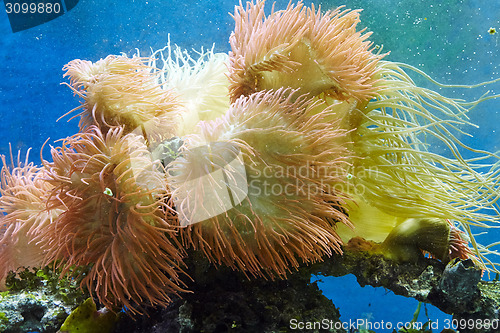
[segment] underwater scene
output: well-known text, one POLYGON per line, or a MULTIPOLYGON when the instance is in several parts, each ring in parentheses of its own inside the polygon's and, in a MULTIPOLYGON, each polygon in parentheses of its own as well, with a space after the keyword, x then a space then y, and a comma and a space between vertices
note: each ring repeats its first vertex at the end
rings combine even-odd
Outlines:
POLYGON ((500 2, 480 0, 415 1, 411 0, 217 1, 152 1, 3 0, 0 19, 0 332, 421 332, 500 332, 500 219, 498 201, 500 194, 500 60, 500 2))

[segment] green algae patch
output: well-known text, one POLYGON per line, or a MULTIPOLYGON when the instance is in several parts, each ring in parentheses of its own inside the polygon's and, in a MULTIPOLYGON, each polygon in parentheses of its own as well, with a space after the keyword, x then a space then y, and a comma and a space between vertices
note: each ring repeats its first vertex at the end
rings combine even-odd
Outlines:
POLYGON ((60 278, 61 268, 42 267, 44 268, 27 268, 8 273, 6 279, 7 290, 0 293, 0 332, 5 333, 30 332, 56 332, 72 310, 87 299, 88 293, 80 289, 81 278, 85 273, 87 268, 70 268, 67 276, 60 278))
POLYGON ((0 312, 0 332, 2 332, 6 329, 5 328, 9 321, 5 313, 4 312, 0 312))

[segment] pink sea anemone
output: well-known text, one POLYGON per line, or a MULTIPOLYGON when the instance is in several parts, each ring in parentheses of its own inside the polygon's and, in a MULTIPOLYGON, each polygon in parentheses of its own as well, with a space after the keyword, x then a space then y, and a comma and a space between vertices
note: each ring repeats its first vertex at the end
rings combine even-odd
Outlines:
POLYGON ((69 87, 84 100, 83 104, 75 110, 82 108, 80 124, 81 131, 91 125, 97 125, 104 134, 110 128, 123 126, 125 133, 134 131, 149 140, 161 141, 174 135, 179 121, 179 107, 174 93, 170 90, 163 89, 159 81, 159 73, 147 65, 149 58, 118 56, 111 55, 94 63, 77 59, 70 62, 63 68, 70 79, 69 87))
POLYGON ((349 152, 343 144, 346 132, 338 129, 335 123, 327 121, 331 115, 331 109, 327 107, 319 113, 311 115, 320 102, 314 103, 305 97, 300 97, 293 101, 289 90, 282 89, 277 91, 260 92, 247 97, 243 96, 234 103, 227 114, 221 119, 200 123, 200 134, 186 135, 180 157, 169 165, 169 182, 173 189, 172 194, 180 220, 185 220, 189 226, 182 230, 181 235, 185 244, 203 251, 212 262, 223 263, 254 275, 260 275, 263 271, 284 277, 291 268, 299 265, 299 258, 306 262, 319 261, 325 255, 340 251, 341 242, 335 231, 336 223, 350 224, 346 215, 338 207, 345 199, 343 186, 346 175, 344 170, 349 152))
POLYGON ((169 204, 169 193, 160 164, 152 160, 142 137, 132 133, 125 135, 122 128, 109 129, 105 135, 96 126, 90 126, 86 131, 63 140, 61 147, 51 149, 53 163, 45 162, 48 171, 47 180, 54 187, 47 201, 48 208, 64 210, 55 221, 42 230, 42 237, 47 240, 47 262, 60 259, 66 272, 71 265, 92 265, 89 274, 83 278, 82 284, 86 284, 90 292, 96 294, 102 304, 111 309, 124 304, 132 313, 141 311, 142 304, 163 305, 169 303, 171 294, 183 291, 179 275, 180 270, 181 254, 170 236, 176 233, 174 225, 175 216, 169 204))
POLYGON ((312 6, 306 9, 301 1, 295 6, 290 3, 285 11, 273 11, 267 18, 264 12, 265 1, 247 2, 246 9, 241 5, 236 8, 234 16, 235 22, 235 29, 230 38, 231 48, 229 64, 230 93, 233 102, 240 96, 247 96, 256 91, 286 87, 297 89, 298 95, 308 93, 314 96, 331 97, 337 100, 347 100, 352 99, 363 102, 368 101, 377 94, 374 85, 376 81, 377 63, 384 55, 371 53, 372 43, 366 40, 371 34, 356 30, 359 19, 359 10, 342 10, 342 7, 323 13, 312 6))
POLYGON ((4 284, 4 279, 9 271, 14 271, 20 267, 38 267, 43 263, 44 253, 41 248, 42 244, 35 239, 40 231, 53 221, 60 213, 61 209, 46 210, 45 199, 52 189, 51 185, 44 180, 46 174, 44 169, 28 163, 28 154, 23 162, 18 154, 16 166, 11 155, 12 164, 8 165, 3 155, 2 158, 3 166, 1 170, 0 205, 0 210, 3 215, 0 216, 0 288, 4 284))

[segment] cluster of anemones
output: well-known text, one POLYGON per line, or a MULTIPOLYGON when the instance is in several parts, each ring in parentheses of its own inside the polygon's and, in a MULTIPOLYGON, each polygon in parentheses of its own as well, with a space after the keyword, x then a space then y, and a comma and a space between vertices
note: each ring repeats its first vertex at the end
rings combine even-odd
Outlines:
POLYGON ((469 161, 460 157, 459 142, 452 134, 457 124, 467 124, 463 118, 468 105, 416 86, 398 65, 380 60, 384 55, 373 53, 367 34, 356 30, 360 12, 338 9, 324 13, 299 3, 265 16, 263 0, 237 7, 229 57, 208 51, 195 60, 177 48, 169 58, 158 52, 151 58, 110 56, 95 63, 74 59, 65 68, 72 90, 83 99, 79 133, 63 140, 60 146, 51 148, 52 160, 39 167, 20 161, 10 167, 4 160, 1 176, 0 278, 20 266, 36 266, 57 262, 66 273, 72 265, 91 266, 82 283, 108 308, 124 305, 133 312, 140 311, 142 305, 166 305, 171 295, 184 291, 181 266, 185 248, 192 247, 203 252, 212 263, 229 265, 248 274, 284 277, 301 262, 313 262, 340 250, 342 244, 354 235, 381 242, 378 251, 397 260, 414 260, 425 251, 445 261, 452 257, 473 257, 457 224, 469 233, 477 260, 484 264, 484 254, 491 251, 476 244, 469 225, 487 226, 497 220, 482 210, 495 208, 499 178, 495 168, 485 173, 476 172, 480 158, 499 158, 491 153, 469 161), (429 137, 446 144, 457 159, 446 158, 428 151, 425 143, 429 137), (428 110, 443 112, 443 119, 428 110))
POLYGON ((3 228, 0 244, 1 269, 0 279, 4 279, 8 271, 21 266, 38 266, 56 262, 66 274, 74 266, 89 266, 89 271, 81 281, 107 307, 112 309, 124 305, 132 314, 141 311, 142 304, 164 305, 170 302, 171 295, 184 291, 180 277, 183 251, 175 237, 177 233, 176 213, 172 207, 170 190, 165 180, 165 173, 161 161, 153 159, 149 146, 174 135, 178 123, 180 107, 172 90, 165 90, 159 82, 158 74, 150 70, 145 59, 110 56, 95 63, 77 60, 70 62, 65 68, 70 78, 71 88, 83 99, 80 126, 81 132, 62 140, 60 147, 51 147, 52 162, 44 161, 42 168, 18 160, 17 166, 9 166, 4 159, 1 177, 2 183, 0 208, 4 214, 0 222, 3 228))

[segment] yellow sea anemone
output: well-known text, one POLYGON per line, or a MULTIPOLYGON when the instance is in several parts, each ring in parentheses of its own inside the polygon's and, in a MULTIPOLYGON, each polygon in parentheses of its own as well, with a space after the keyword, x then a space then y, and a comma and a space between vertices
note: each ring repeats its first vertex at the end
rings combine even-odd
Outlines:
MULTIPOLYGON (((2 158, 3 166, 1 170, 0 207, 0 229, 0 288, 3 288, 4 279, 9 271, 14 271, 20 267, 38 267, 43 263, 44 253, 41 248, 41 243, 36 240, 40 230, 44 228, 56 218, 61 211, 60 209, 46 210, 45 200, 48 194, 52 189, 51 185, 44 181, 45 175, 45 170, 29 163, 28 154, 23 162, 18 154, 17 158, 17 165, 7 165, 4 155, 2 158)), ((15 160, 11 157, 12 162, 15 160)))
POLYGON ((66 270, 72 265, 92 265, 89 273, 83 280, 91 293, 95 293, 101 302, 110 309, 124 304, 132 313, 139 311, 143 305, 164 305, 169 303, 171 294, 183 291, 179 276, 180 252, 170 236, 177 232, 173 226, 175 217, 169 203, 169 194, 159 162, 153 161, 142 137, 132 133, 125 135, 122 128, 109 129, 105 135, 97 127, 91 126, 86 131, 63 140, 61 147, 51 149, 53 163, 45 162, 48 171, 47 180, 54 188, 47 202, 48 208, 64 210, 55 221, 42 230, 42 237, 48 241, 46 248, 48 261, 61 259, 66 270))
POLYGON ((372 53, 370 49, 372 44, 366 40, 370 34, 355 30, 359 19, 359 11, 342 10, 342 7, 323 13, 313 7, 305 9, 301 1, 295 6, 290 3, 286 10, 273 12, 267 18, 264 12, 265 1, 247 2, 246 8, 240 5, 235 10, 235 29, 230 38, 231 48, 229 64, 230 91, 232 102, 240 96, 247 96, 257 91, 287 87, 297 89, 297 95, 308 93, 313 96, 332 97, 337 100, 354 100, 362 102, 369 100, 376 95, 375 83, 376 65, 382 55, 372 53))
POLYGON ((395 226, 384 240, 380 246, 380 252, 392 259, 401 262, 417 262, 423 253, 427 252, 432 256, 446 263, 455 258, 477 260, 472 251, 468 246, 468 242, 463 238, 463 232, 456 228, 450 220, 444 220, 437 218, 409 218, 395 226))
POLYGON ((323 256, 340 251, 340 240, 335 231, 337 223, 350 224, 347 217, 339 207, 346 198, 341 187, 335 188, 335 184, 343 184, 346 177, 344 164, 350 152, 341 144, 345 139, 346 132, 338 129, 337 124, 327 121, 333 111, 328 107, 313 116, 309 115, 320 102, 314 103, 304 96, 292 101, 289 90, 282 89, 277 91, 262 92, 238 99, 224 117, 213 121, 200 123, 200 134, 186 135, 180 156, 168 166, 168 180, 173 189, 172 196, 181 221, 188 225, 181 233, 184 243, 202 250, 212 262, 224 263, 255 275, 265 272, 276 273, 282 277, 293 267, 298 267, 298 257, 306 262, 321 260, 323 256))
MULTIPOLYGON (((359 189, 358 193, 351 193, 357 205, 348 205, 346 209, 356 228, 355 233, 369 239, 380 241, 395 227, 412 219, 417 225, 448 230, 441 235, 459 235, 451 233, 453 226, 458 226, 465 230, 483 267, 487 264, 494 270, 496 265, 484 256, 493 251, 476 243, 471 226, 492 227, 499 223, 497 204, 500 179, 498 168, 493 166, 500 160, 497 155, 468 147, 459 141, 456 135, 465 133, 463 128, 469 124, 466 113, 481 100, 469 103, 445 97, 434 91, 416 86, 403 68, 411 69, 428 78, 425 74, 410 66, 389 62, 380 62, 378 66, 377 96, 364 107, 352 109, 349 115, 351 124, 356 124, 350 133, 353 153, 357 158, 352 159, 352 188, 359 189), (441 155, 432 150, 435 145, 447 147, 449 157, 441 155), (462 157, 463 150, 468 150, 476 155, 468 159, 462 157)), ((451 252, 460 256, 468 251, 462 248, 451 252)), ((353 234, 347 230, 342 232, 345 238, 353 234)), ((463 243, 459 240, 455 243, 463 247, 463 243)), ((435 244, 444 241, 435 239, 435 244)), ((409 231, 414 227, 403 229, 409 231)), ((407 237, 402 232, 401 237, 407 237)))
POLYGON ((70 79, 70 88, 84 100, 83 104, 75 110, 82 108, 80 124, 80 129, 83 130, 91 125, 97 125, 104 134, 111 128, 124 126, 126 134, 134 131, 151 141, 161 141, 175 135, 179 121, 179 106, 173 91, 162 89, 159 79, 159 74, 146 63, 153 61, 149 58, 118 56, 111 55, 94 63, 79 59, 71 61, 63 68, 70 79))

